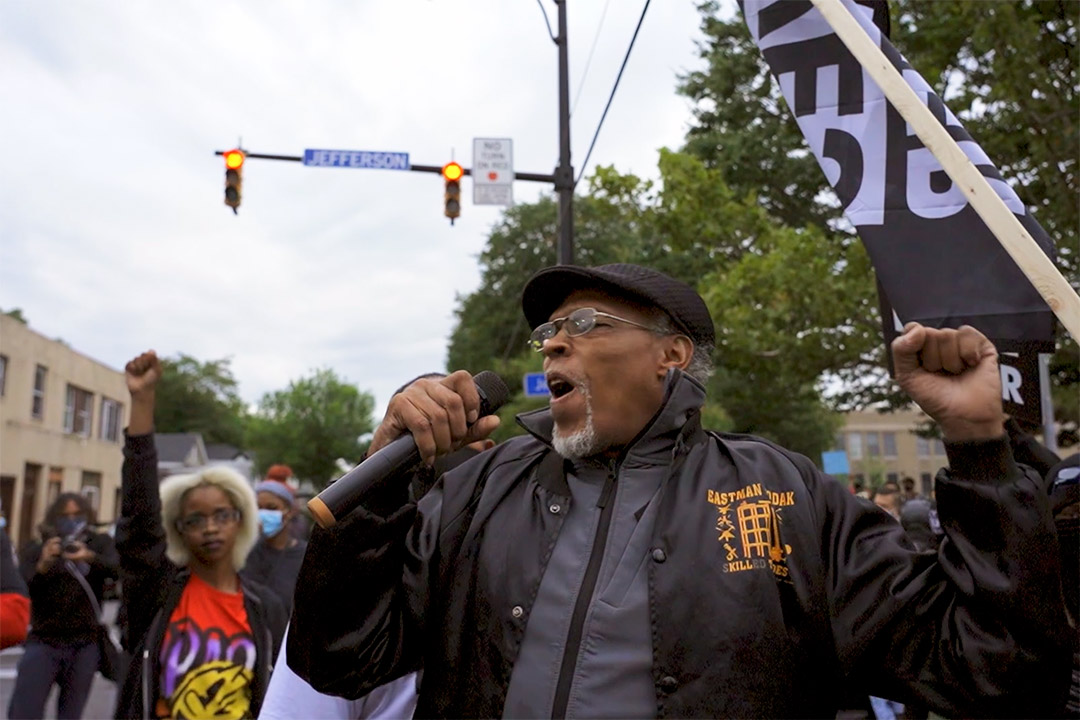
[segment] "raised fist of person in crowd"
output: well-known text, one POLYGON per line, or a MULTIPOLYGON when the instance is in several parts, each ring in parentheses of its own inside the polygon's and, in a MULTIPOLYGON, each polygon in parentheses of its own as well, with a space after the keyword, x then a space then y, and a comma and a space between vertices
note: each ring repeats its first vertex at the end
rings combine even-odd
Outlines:
POLYGON ((125 377, 128 389, 132 396, 138 395, 147 392, 153 391, 162 373, 161 364, 154 350, 148 350, 128 362, 125 367, 125 377))
POLYGON ((148 350, 128 362, 125 367, 125 378, 132 400, 132 406, 127 433, 131 435, 143 435, 153 431, 153 421, 156 385, 162 375, 162 366, 154 350, 148 350))
POLYGON ((896 378, 900 386, 941 428, 944 439, 953 442, 1001 437, 1005 432, 997 349, 981 332, 969 325, 955 329, 933 329, 913 322, 905 325, 903 334, 893 341, 892 348, 896 378))

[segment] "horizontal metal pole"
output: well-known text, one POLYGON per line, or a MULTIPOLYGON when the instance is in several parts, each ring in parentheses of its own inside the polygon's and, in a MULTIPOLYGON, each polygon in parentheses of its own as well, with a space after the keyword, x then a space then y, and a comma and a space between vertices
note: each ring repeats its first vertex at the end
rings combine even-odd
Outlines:
MULTIPOLYGON (((555 175, 549 174, 515 172, 514 180, 555 183, 555 175)), ((244 151, 246 158, 303 162, 303 156, 280 155, 255 153, 244 151)), ((409 167, 409 171, 441 174, 443 166, 423 165, 414 164, 409 167)), ((471 169, 463 168, 463 175, 472 175, 471 169)), ((223 156, 226 151, 215 151, 215 156, 223 156)))
MULTIPOLYGON (((266 159, 303 162, 303 156, 293 156, 251 153, 243 150, 246 159, 247 158, 266 159)), ((215 151, 215 155, 220 156, 224 155, 226 151, 215 151)))

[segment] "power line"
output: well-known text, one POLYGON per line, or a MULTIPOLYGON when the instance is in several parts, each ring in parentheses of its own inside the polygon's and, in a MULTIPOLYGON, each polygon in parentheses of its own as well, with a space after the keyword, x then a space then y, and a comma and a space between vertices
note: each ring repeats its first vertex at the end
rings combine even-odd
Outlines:
POLYGON ((579 82, 579 86, 570 110, 571 117, 578 103, 594 54, 601 31, 605 21, 608 8, 610 4, 610 0, 606 0, 583 71, 579 82))
POLYGON ((537 0, 539 6, 543 14, 549 35, 552 41, 558 44, 558 41, 553 32, 551 26, 546 10, 543 4, 542 0, 537 0))
POLYGON ((593 137, 578 177, 574 182, 575 187, 583 176, 586 170, 588 161, 594 148, 597 139, 609 109, 633 48, 651 0, 646 0, 640 17, 622 63, 604 110, 593 137))

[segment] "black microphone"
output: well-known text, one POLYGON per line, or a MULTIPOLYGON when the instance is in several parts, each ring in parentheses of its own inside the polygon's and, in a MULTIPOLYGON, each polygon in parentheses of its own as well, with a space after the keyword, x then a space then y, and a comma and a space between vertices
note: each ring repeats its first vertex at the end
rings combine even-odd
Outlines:
MULTIPOLYGON (((406 434, 391 442, 337 480, 308 502, 308 508, 321 528, 330 528, 342 517, 361 504, 363 499, 373 487, 386 479, 411 468, 420 462, 420 454, 412 434, 406 434)), ((490 371, 482 371, 473 377, 480 399, 479 417, 493 414, 505 403, 509 395, 509 389, 498 375, 490 371)))

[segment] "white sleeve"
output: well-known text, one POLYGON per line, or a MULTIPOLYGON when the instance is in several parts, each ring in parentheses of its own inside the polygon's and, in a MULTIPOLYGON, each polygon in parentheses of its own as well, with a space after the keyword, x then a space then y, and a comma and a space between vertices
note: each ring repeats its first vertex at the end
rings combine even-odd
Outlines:
POLYGON ((352 701, 342 698, 319 693, 289 668, 286 659, 286 651, 288 628, 286 628, 278 658, 271 676, 259 714, 259 720, 293 720, 301 716, 315 720, 356 720, 359 716, 356 705, 364 700, 352 701))
POLYGON ((412 718, 417 704, 417 673, 412 673, 372 690, 369 694, 357 701, 359 705, 356 717, 368 720, 408 720, 412 718))

